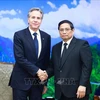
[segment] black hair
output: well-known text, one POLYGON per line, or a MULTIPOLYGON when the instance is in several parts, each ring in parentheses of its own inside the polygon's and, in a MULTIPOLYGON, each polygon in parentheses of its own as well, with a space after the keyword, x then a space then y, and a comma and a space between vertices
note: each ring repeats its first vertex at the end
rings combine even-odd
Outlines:
POLYGON ((74 30, 74 26, 72 22, 68 20, 63 20, 59 22, 58 27, 58 31, 59 29, 61 24, 66 23, 68 23, 70 26, 72 31, 73 28, 74 30))

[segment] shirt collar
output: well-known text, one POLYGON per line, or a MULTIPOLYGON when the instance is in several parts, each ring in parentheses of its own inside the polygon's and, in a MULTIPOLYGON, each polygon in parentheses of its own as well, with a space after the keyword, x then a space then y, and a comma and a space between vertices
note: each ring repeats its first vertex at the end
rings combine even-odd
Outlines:
POLYGON ((64 43, 67 43, 69 47, 69 45, 70 43, 73 38, 73 37, 66 42, 63 41, 62 45, 63 44, 64 46, 64 43))
MULTIPOLYGON (((34 32, 35 33, 36 32, 31 29, 30 28, 29 26, 29 30, 32 36, 34 32)), ((41 35, 40 34, 39 30, 36 31, 37 35, 41 35)))

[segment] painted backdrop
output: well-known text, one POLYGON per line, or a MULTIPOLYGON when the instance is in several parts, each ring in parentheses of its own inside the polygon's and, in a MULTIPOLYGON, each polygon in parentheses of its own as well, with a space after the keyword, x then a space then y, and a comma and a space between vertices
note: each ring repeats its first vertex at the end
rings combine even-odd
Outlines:
MULTIPOLYGON (((42 24, 40 28, 50 34, 52 38, 52 46, 61 40, 59 37, 58 31, 57 28, 58 22, 64 19, 68 19, 68 20, 72 21, 75 26, 75 36, 78 38, 84 39, 88 41, 91 47, 91 48, 93 55, 93 68, 91 76, 92 93, 90 98, 92 99, 95 93, 96 94, 100 94, 98 93, 100 82, 100 15, 99 11, 100 7, 100 0, 0 0, 0 62, 10 63, 14 64, 15 61, 13 53, 13 38, 14 32, 27 27, 28 26, 27 21, 27 14, 29 9, 33 7, 40 7, 44 12, 44 18, 42 24)), ((49 80, 48 87, 47 95, 46 93, 43 97, 52 96, 53 98, 54 94, 53 78, 52 78, 49 80)))

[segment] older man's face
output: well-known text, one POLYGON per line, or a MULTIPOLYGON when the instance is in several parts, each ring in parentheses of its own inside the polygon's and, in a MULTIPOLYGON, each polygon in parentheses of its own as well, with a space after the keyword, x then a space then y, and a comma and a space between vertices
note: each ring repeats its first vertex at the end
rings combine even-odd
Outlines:
POLYGON ((73 37, 74 29, 71 29, 70 25, 68 23, 64 23, 60 25, 59 30, 60 36, 63 40, 63 41, 67 42, 69 39, 73 37))

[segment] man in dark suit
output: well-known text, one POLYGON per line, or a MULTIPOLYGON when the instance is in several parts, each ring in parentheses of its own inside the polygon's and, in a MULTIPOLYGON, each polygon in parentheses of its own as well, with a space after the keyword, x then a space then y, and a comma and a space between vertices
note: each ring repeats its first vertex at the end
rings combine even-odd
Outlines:
POLYGON ((9 84, 12 88, 13 92, 13 100, 27 100, 28 97, 28 100, 42 100, 42 93, 45 92, 46 88, 43 83, 41 85, 41 82, 38 77, 41 73, 46 73, 43 71, 44 69, 45 71, 49 64, 50 52, 50 45, 51 39, 50 35, 49 35, 43 31, 39 29, 40 25, 42 21, 43 16, 43 12, 38 8, 31 8, 28 14, 28 21, 29 27, 28 27, 25 29, 21 30, 17 32, 15 32, 14 37, 14 49, 15 61, 16 59, 15 65, 12 72, 9 84))
MULTIPOLYGON (((92 67, 92 54, 90 48, 90 47, 87 41, 75 38, 73 35, 74 33, 74 27, 72 23, 68 20, 62 20, 58 25, 58 29, 61 37, 63 41, 53 46, 52 50, 51 61, 51 65, 47 70, 48 77, 50 77, 54 75, 55 81, 55 98, 58 100, 88 100, 89 98, 89 94, 91 93, 90 78, 91 71, 92 67)), ((39 78, 42 80, 42 81, 46 79, 45 76, 47 74, 43 74, 45 75, 39 78)))

